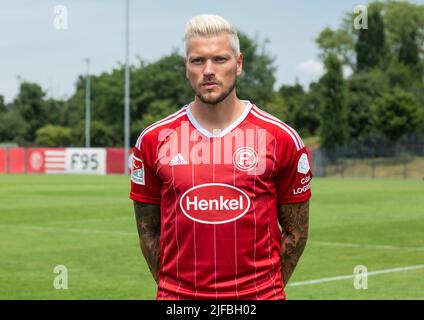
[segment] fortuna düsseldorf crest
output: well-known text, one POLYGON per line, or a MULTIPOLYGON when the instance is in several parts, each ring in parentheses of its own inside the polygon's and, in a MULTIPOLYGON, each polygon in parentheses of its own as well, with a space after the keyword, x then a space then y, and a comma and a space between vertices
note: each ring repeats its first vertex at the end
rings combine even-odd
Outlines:
POLYGON ((239 170, 244 171, 248 171, 256 167, 258 163, 258 155, 256 151, 252 148, 250 147, 240 147, 234 152, 233 157, 233 165, 239 170))

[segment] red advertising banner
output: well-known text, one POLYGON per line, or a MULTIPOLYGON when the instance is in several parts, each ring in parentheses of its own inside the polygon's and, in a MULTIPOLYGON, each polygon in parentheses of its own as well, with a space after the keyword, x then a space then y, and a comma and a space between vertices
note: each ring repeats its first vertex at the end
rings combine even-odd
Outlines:
MULTIPOLYGON (((125 149, 123 148, 106 148, 106 152, 107 156, 106 169, 107 174, 123 174, 124 172, 124 155, 125 149)), ((129 163, 129 169, 131 165, 130 157, 132 153, 132 149, 130 147, 128 159, 129 163)))
POLYGON ((9 169, 8 173, 25 173, 25 149, 23 148, 10 148, 8 149, 9 153, 8 157, 9 159, 9 169))
POLYGON ((7 149, 5 148, 0 148, 0 174, 8 173, 6 172, 8 171, 7 164, 7 149))
POLYGON ((106 155, 107 153, 106 160, 107 158, 106 165, 106 172, 109 174, 122 174, 124 171, 124 148, 106 148, 106 155))
POLYGON ((27 173, 64 173, 66 168, 65 165, 66 148, 27 148, 27 173))

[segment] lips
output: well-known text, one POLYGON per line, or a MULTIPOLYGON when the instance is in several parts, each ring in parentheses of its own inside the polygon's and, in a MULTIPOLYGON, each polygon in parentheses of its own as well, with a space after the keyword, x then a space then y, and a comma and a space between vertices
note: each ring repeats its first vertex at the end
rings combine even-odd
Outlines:
POLYGON ((218 84, 213 82, 206 82, 202 84, 202 86, 208 88, 212 88, 216 86, 218 86, 218 84))

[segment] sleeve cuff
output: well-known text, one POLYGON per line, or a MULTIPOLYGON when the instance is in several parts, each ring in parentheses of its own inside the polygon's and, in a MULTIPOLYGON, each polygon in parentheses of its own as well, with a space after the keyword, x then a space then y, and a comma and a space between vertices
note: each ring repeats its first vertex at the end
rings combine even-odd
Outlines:
POLYGON ((152 198, 144 196, 131 192, 129 198, 135 201, 141 202, 144 203, 155 204, 159 204, 161 203, 161 199, 159 198, 152 198))

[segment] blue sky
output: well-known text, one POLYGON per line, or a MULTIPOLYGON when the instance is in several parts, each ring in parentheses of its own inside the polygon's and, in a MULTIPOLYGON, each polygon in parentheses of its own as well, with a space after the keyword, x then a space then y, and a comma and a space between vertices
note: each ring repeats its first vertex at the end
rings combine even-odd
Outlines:
MULTIPOLYGON (((59 98, 71 95, 78 75, 85 72, 85 57, 91 57, 91 71, 95 74, 108 71, 124 60, 125 0, 63 0, 59 1, 47 0, 0 0, 0 92, 9 103, 17 93, 19 84, 18 74, 24 80, 38 82, 47 92, 48 96, 59 98), (54 9, 56 5, 65 5, 68 11, 68 30, 56 30, 52 24, 55 18, 54 9)), ((221 15, 250 36, 269 39, 268 51, 276 57, 277 73, 277 85, 294 83, 296 76, 303 85, 318 79, 322 72, 322 67, 317 56, 318 52, 314 39, 325 26, 335 28, 339 25, 345 12, 351 12, 356 5, 367 3, 356 0, 330 0, 308 1, 264 0, 260 1, 222 0, 207 1, 203 0, 131 0, 130 23, 130 61, 134 62, 137 55, 149 61, 153 61, 169 53, 174 47, 183 52, 182 36, 185 23, 191 17, 198 14, 207 13, 221 15)), ((420 0, 415 3, 424 3, 420 0)))

